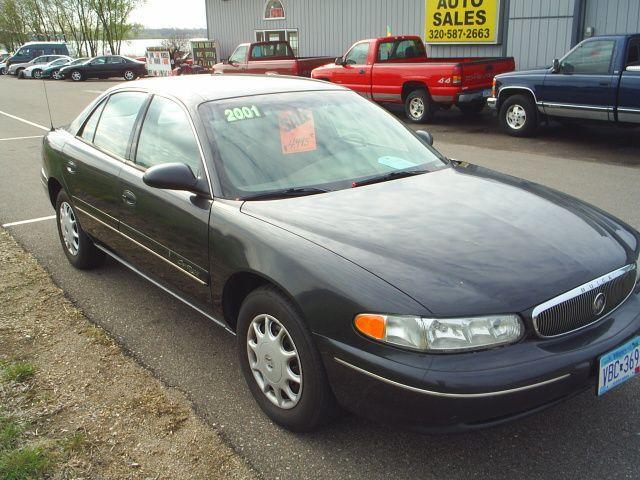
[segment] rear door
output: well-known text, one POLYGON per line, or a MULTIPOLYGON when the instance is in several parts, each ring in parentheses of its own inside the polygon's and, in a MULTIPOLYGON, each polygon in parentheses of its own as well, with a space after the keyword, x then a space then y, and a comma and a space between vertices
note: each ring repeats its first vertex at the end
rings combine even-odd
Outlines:
POLYGON ((581 44, 564 57, 561 62, 561 67, 559 73, 550 73, 546 75, 539 100, 543 102, 545 113, 552 116, 590 119, 599 120, 613 120, 614 108, 616 103, 617 77, 613 72, 613 60, 616 44, 616 40, 603 38, 587 41, 581 44))
POLYGON ((622 74, 620 82, 617 114, 617 118, 619 122, 640 123, 640 38, 633 38, 629 43, 626 58, 625 69, 622 74))
POLYGON ((144 271, 174 290, 204 306, 210 303, 208 241, 208 223, 212 200, 187 192, 158 189, 147 186, 143 181, 143 175, 148 168, 159 164, 180 162, 189 166, 196 176, 207 177, 201 149, 188 112, 183 105, 172 99, 154 95, 138 130, 137 147, 131 149, 130 159, 121 170, 119 188, 122 201, 121 233, 132 241, 125 256, 144 271))
POLYGON ((372 65, 366 64, 369 57, 370 49, 374 47, 370 41, 364 41, 354 44, 343 58, 344 66, 336 65, 332 78, 332 82, 342 85, 355 91, 366 98, 371 98, 371 81, 372 65))
POLYGON ((63 152, 65 164, 62 170, 66 187, 78 212, 80 223, 89 234, 116 250, 122 244, 118 229, 118 220, 121 203, 118 177, 129 146, 135 122, 148 96, 139 92, 124 92, 113 94, 96 106, 74 139, 65 146, 63 152))
POLYGON ((125 61, 122 57, 118 56, 108 56, 106 64, 106 75, 113 77, 120 77, 124 75, 124 71, 126 66, 125 61))

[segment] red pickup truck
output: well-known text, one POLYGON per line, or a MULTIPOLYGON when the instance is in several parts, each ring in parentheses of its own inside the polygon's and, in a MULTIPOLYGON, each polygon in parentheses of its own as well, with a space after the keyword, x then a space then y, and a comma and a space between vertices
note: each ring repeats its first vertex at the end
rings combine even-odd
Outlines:
POLYGON ((317 68, 312 72, 312 78, 324 80, 343 85, 376 102, 404 104, 406 114, 409 120, 416 123, 425 123, 431 120, 435 111, 439 108, 449 109, 454 104, 464 113, 476 113, 482 110, 491 92, 494 75, 515 70, 514 58, 427 58, 426 48, 419 36, 394 36, 360 41, 354 44, 343 57, 336 58, 335 63, 317 68))
POLYGON ((296 57, 289 43, 285 41, 273 41, 271 42, 263 42, 240 44, 227 61, 214 65, 214 74, 248 73, 253 74, 276 74, 309 77, 313 69, 328 62, 333 60, 333 57, 296 57))

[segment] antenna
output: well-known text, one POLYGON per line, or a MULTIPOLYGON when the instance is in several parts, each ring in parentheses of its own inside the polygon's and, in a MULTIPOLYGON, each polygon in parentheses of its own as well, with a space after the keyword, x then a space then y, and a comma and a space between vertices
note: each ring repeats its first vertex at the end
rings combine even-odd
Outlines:
POLYGON ((53 124, 51 111, 49 103, 46 85, 46 83, 44 79, 42 79, 42 81, 44 92, 46 102, 47 106, 50 123, 50 130, 54 132, 54 128, 53 124))

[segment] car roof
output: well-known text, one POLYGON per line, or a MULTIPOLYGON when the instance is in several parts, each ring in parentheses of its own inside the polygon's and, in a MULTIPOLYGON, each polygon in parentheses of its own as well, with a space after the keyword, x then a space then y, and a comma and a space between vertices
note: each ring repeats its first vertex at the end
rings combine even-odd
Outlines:
POLYGON ((272 75, 192 75, 169 77, 146 78, 137 81, 133 84, 124 84, 111 88, 110 92, 135 88, 143 89, 152 93, 163 94, 175 97, 184 103, 194 105, 204 102, 239 97, 280 93, 310 91, 348 91, 346 88, 323 81, 288 76, 272 75))

